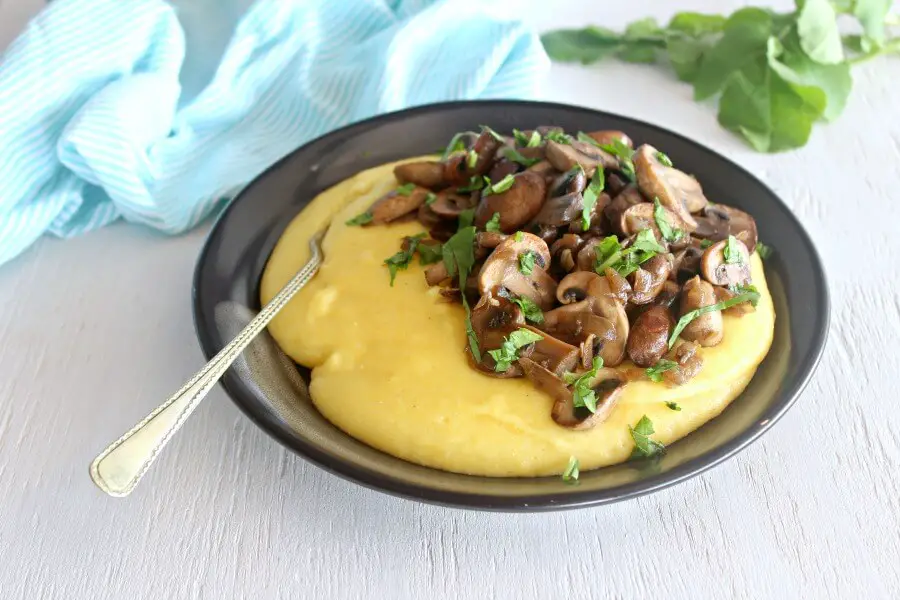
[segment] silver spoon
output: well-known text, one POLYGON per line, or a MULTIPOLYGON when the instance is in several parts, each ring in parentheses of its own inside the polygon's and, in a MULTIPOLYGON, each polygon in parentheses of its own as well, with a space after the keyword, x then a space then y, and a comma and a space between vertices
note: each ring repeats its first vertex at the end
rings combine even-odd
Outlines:
POLYGON ((310 239, 311 258, 246 327, 179 390, 129 431, 106 448, 90 465, 90 475, 95 484, 106 493, 115 497, 124 497, 133 490, 166 444, 241 353, 298 291, 304 287, 318 271, 322 257, 320 245, 327 227, 310 239))

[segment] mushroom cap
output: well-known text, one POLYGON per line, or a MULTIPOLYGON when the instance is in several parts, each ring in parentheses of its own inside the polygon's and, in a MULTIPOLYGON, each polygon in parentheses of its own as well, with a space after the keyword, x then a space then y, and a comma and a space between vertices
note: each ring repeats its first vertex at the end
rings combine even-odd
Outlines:
POLYGON ((432 212, 444 218, 457 218, 463 211, 475 207, 475 200, 468 194, 462 194, 453 189, 449 189, 436 193, 436 199, 429 206, 432 212))
POLYGON ((559 339, 545 331, 527 325, 523 327, 543 337, 528 348, 521 350, 519 356, 527 358, 560 377, 563 373, 573 371, 578 361, 579 349, 559 339))
POLYGON ((501 158, 494 163, 488 174, 489 179, 493 182, 497 182, 509 175, 514 175, 519 172, 520 168, 519 164, 505 158, 501 158))
POLYGON ((435 286, 451 278, 443 261, 427 266, 424 272, 427 284, 430 286, 435 286))
POLYGON ((602 284, 601 280, 601 276, 594 272, 586 271, 575 271, 565 276, 559 283, 557 287, 556 294, 557 300, 564 305, 580 302, 589 296, 592 288, 602 284))
POLYGON ((502 242, 507 239, 508 235, 498 232, 492 232, 484 231, 476 233, 476 243, 483 248, 495 248, 502 242))
POLYGON ((585 142, 574 141, 570 144, 560 143, 548 139, 545 149, 546 158, 556 169, 565 173, 579 164, 587 177, 592 176, 598 165, 610 169, 618 167, 618 161, 614 156, 597 147, 592 144, 585 142))
POLYGON ((663 378, 666 383, 670 385, 682 385, 686 383, 696 375, 702 367, 703 363, 702 357, 698 351, 700 346, 697 343, 688 341, 681 341, 670 354, 672 360, 678 363, 678 368, 668 370, 663 373, 663 378))
POLYGON ((528 298, 544 310, 549 309, 553 303, 557 286, 556 282, 544 269, 550 265, 550 254, 546 243, 535 235, 522 232, 522 241, 516 241, 516 236, 509 236, 499 244, 485 261, 478 276, 479 291, 483 294, 497 286, 502 286, 514 294, 528 298), (519 268, 519 256, 526 252, 535 252, 535 265, 530 275, 523 274, 519 268))
POLYGON ((557 424, 577 430, 589 429, 601 423, 607 419, 621 397, 622 391, 627 383, 625 377, 614 369, 606 368, 600 368, 594 377, 590 379, 589 385, 597 397, 597 408, 593 414, 586 408, 574 407, 574 395, 570 392, 567 399, 561 398, 557 399, 551 411, 551 416, 557 424))
POLYGON ((622 131, 614 130, 601 130, 599 131, 590 132, 586 134, 593 139, 599 144, 604 145, 608 145, 618 141, 622 143, 629 148, 633 148, 633 143, 630 137, 622 131))
POLYGON ((479 346, 482 350, 482 363, 475 363, 474 358, 470 356, 470 360, 480 370, 493 376, 503 378, 522 376, 521 368, 515 362, 506 371, 496 372, 493 358, 488 354, 488 350, 500 349, 508 335, 518 329, 525 326, 525 319, 520 308, 514 303, 505 298, 493 294, 491 290, 484 294, 472 310, 471 319, 472 327, 478 340, 479 346))
POLYGON ((739 209, 722 204, 717 203, 707 205, 700 215, 696 215, 695 219, 698 225, 695 231, 696 236, 715 241, 726 239, 729 234, 734 236, 744 243, 750 253, 755 250, 758 239, 757 227, 754 218, 746 212, 739 209))
POLYGON ((482 195, 475 213, 475 224, 482 230, 495 213, 500 213, 500 230, 505 233, 512 233, 536 216, 544 202, 546 190, 546 183, 544 177, 529 171, 525 171, 514 176, 513 185, 507 190, 498 194, 482 195))
POLYGON ((647 304, 653 301, 660 292, 668 278, 674 263, 672 255, 668 254, 657 254, 641 265, 632 275, 631 283, 633 291, 631 302, 637 305, 647 304))
MULTIPOLYGON (((652 229, 657 240, 663 239, 654 215, 655 207, 652 202, 642 202, 628 207, 621 214, 619 218, 618 229, 624 236, 632 236, 645 229, 652 229)), ((663 212, 668 223, 675 229, 685 229, 684 224, 678 214, 665 206, 661 206, 663 212)))
MULTIPOLYGON (((749 301, 747 301, 728 308, 723 311, 723 314, 738 317, 742 317, 755 311, 756 310, 749 301)), ((727 301, 736 296, 736 294, 724 287, 714 286, 715 293, 717 302, 727 301)))
POLYGON ((674 282, 682 283, 700 273, 701 259, 703 255, 703 250, 698 246, 690 245, 674 254, 674 262, 670 277, 674 282))
POLYGON ((629 184, 624 187, 612 200, 604 209, 605 216, 620 235, 626 235, 620 228, 621 224, 621 215, 628 209, 633 206, 646 203, 647 201, 641 194, 638 188, 633 184, 629 184))
POLYGON ((542 328, 567 343, 579 346, 584 364, 590 364, 591 359, 595 354, 601 356, 605 365, 607 360, 620 362, 616 325, 607 318, 597 315, 596 300, 591 296, 579 302, 558 307, 545 313, 542 328))
MULTIPOLYGON (((688 324, 680 334, 683 339, 696 342, 703 346, 715 346, 722 340, 724 333, 723 320, 721 311, 712 311, 701 315, 688 324)), ((696 276, 686 282, 682 291, 680 306, 680 317, 693 310, 715 304, 716 300, 715 292, 711 284, 696 276)))
POLYGON ((659 198, 660 202, 679 216, 686 230, 694 231, 698 225, 690 213, 701 211, 707 204, 707 200, 698 181, 680 170, 664 165, 659 161, 657 149, 645 143, 636 150, 633 159, 638 187, 647 198, 659 198))
POLYGON ((546 200, 538 213, 532 220, 533 224, 540 225, 558 227, 567 225, 575 220, 580 218, 582 214, 583 204, 583 198, 581 192, 573 192, 564 195, 550 198, 546 200))
POLYGON ((385 224, 404 216, 418 209, 424 202, 430 190, 420 187, 416 187, 408 194, 400 194, 394 189, 373 203, 369 210, 372 216, 371 225, 385 224))
POLYGON ((615 330, 615 338, 602 340, 600 348, 595 350, 604 360, 604 364, 611 367, 618 365, 624 358, 626 345, 629 335, 630 325, 623 305, 611 295, 602 295, 598 296, 592 296, 594 313, 612 322, 615 330))
POLYGON ((639 315, 632 325, 626 348, 629 358, 637 365, 641 367, 649 367, 657 363, 668 350, 668 339, 674 324, 674 320, 669 310, 661 306, 654 306, 639 315))
POLYGON ((724 251, 728 243, 728 240, 722 240, 708 247, 704 252, 701 259, 701 271, 705 279, 714 285, 722 286, 735 285, 744 285, 750 283, 751 279, 750 266, 750 254, 745 245, 740 241, 736 239, 734 244, 741 257, 739 262, 727 263, 724 256, 724 251))
POLYGON ((563 173, 554 179, 548 187, 548 198, 570 194, 583 192, 586 186, 587 180, 583 169, 571 169, 563 173))
POLYGON ((437 161, 416 161, 397 165, 394 169, 394 174, 397 180, 403 183, 413 183, 418 186, 433 189, 445 186, 444 173, 444 165, 437 161))

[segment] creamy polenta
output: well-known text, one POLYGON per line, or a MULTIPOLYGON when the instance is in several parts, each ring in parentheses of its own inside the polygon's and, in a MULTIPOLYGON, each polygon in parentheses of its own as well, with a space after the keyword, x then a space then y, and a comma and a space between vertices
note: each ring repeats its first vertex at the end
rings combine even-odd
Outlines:
POLYGON ((562 473, 571 455, 578 458, 583 471, 621 462, 629 458, 635 445, 628 428, 647 414, 656 429, 653 439, 669 445, 718 415, 747 385, 772 344, 775 314, 760 259, 755 253, 751 260, 752 279, 761 296, 756 311, 739 318, 725 315, 725 337, 719 345, 701 349, 703 368, 691 381, 677 388, 642 380, 628 383, 610 417, 592 429, 577 432, 561 427, 551 419, 552 399, 534 388, 526 379, 495 379, 473 370, 467 362, 463 307, 443 300, 437 288, 428 286, 416 261, 390 285, 384 259, 396 253, 402 237, 424 231, 418 221, 363 229, 343 224, 397 185, 392 170, 396 163, 369 169, 323 192, 290 224, 273 251, 261 280, 261 301, 267 303, 309 257, 308 240, 328 222, 332 223, 323 243, 325 259, 316 277, 281 312, 268 328, 279 345, 293 360, 312 369, 311 395, 318 410, 337 427, 377 449, 418 464, 454 472, 488 476, 536 476, 562 473), (677 403, 681 411, 671 410, 666 403, 677 403))

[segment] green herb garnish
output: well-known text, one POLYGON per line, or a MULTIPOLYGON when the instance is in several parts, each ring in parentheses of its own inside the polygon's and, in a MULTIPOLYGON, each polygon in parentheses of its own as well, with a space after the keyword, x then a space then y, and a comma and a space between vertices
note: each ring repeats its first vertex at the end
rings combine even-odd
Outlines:
POLYGON ((433 203, 437 200, 437 195, 432 192, 428 192, 426 195, 424 203, 427 205, 431 205, 433 203))
POLYGON ((524 239, 524 232, 520 231, 517 231, 514 236, 515 241, 518 242, 522 242, 524 239))
POLYGON ((767 245, 762 242, 757 242, 756 251, 759 255, 762 260, 767 260, 771 255, 773 251, 771 246, 767 245))
POLYGON ((532 274, 535 264, 537 256, 538 256, 536 252, 532 250, 527 250, 519 254, 519 270, 523 275, 529 276, 532 274))
POLYGON ((682 316, 677 323, 669 339, 668 344, 669 348, 671 348, 685 327, 698 317, 709 312, 725 310, 726 309, 748 301, 755 306, 759 299, 759 293, 754 291, 747 291, 737 295, 732 298, 709 306, 705 306, 691 311, 682 316))
POLYGON ((486 224, 484 229, 488 232, 500 232, 500 212, 495 212, 490 220, 486 224))
POLYGON ((559 129, 555 129, 545 134, 545 138, 548 140, 563 144, 567 144, 571 145, 573 139, 563 131, 559 129))
POLYGON ((679 411, 683 410, 681 408, 676 402, 672 401, 668 401, 664 403, 668 408, 674 411, 679 411))
POLYGON ((458 231, 465 228, 472 226, 474 219, 475 208, 471 208, 462 211, 458 216, 458 231))
POLYGON ((463 139, 465 132, 459 132, 454 135, 444 150, 440 161, 445 161, 453 154, 457 152, 464 151, 466 148, 463 139))
POLYGON ((718 96, 718 121, 723 127, 740 136, 751 146, 760 152, 777 152, 806 145, 815 122, 835 120, 843 111, 852 87, 851 66, 881 55, 900 53, 900 36, 892 35, 890 27, 898 23, 890 0, 795 0, 796 10, 778 13, 766 7, 743 7, 726 16, 688 12, 678 13, 663 27, 650 17, 632 23, 622 32, 594 26, 576 30, 548 31, 541 39, 552 60, 589 63, 613 56, 629 62, 658 63, 671 66, 682 81, 692 84, 697 102, 718 96), (837 20, 854 17, 862 34, 842 35, 837 20))
POLYGON ((359 226, 364 225, 369 223, 373 220, 373 216, 371 212, 368 211, 361 213, 350 219, 345 222, 346 225, 351 226, 359 226))
POLYGON ((673 164, 671 160, 664 152, 658 151, 656 155, 657 160, 662 164, 667 167, 673 167, 673 164))
POLYGON ((442 250, 442 246, 440 243, 432 244, 428 244, 420 243, 417 249, 419 257, 419 261, 420 265, 427 265, 436 263, 442 260, 443 255, 442 250))
POLYGON ((613 155, 618 159, 621 172, 631 181, 635 181, 635 174, 633 162, 634 149, 633 149, 619 139, 613 139, 609 144, 605 144, 598 146, 603 150, 613 155))
POLYGON ((505 287, 501 287, 498 293, 499 296, 507 299, 519 306, 525 318, 533 323, 540 324, 544 322, 543 314, 539 306, 525 296, 519 297, 509 292, 505 287))
POLYGON ((743 257, 737 245, 737 240, 733 235, 729 235, 726 242, 723 253, 726 264, 743 264, 743 257))
POLYGON ((395 193, 399 195, 406 196, 410 196, 415 189, 416 185, 412 183, 409 183, 399 186, 395 189, 395 193))
POLYGON ((522 348, 543 339, 544 337, 527 329, 519 328, 504 339, 500 349, 493 350, 489 350, 488 354, 495 360, 495 372, 504 372, 510 368, 512 362, 518 360, 518 351, 522 348))
POLYGON ((509 190, 515 184, 515 179, 513 175, 509 174, 504 177, 504 178, 497 182, 489 185, 485 190, 484 195, 494 194, 499 194, 509 190))
POLYGON ((657 242, 652 230, 644 229, 637 233, 631 245, 623 250, 616 236, 609 236, 601 241, 595 249, 597 257, 595 264, 595 271, 601 275, 605 273, 606 268, 612 268, 625 278, 637 270, 639 266, 657 254, 666 252, 664 248, 657 242))
POLYGON ((654 365, 646 369, 645 372, 648 378, 649 379, 654 382, 661 382, 663 378, 662 374, 667 371, 678 368, 678 364, 674 361, 666 359, 661 359, 654 365))
POLYGON ((469 150, 466 157, 466 164, 469 169, 474 169, 477 164, 478 160, 478 154, 473 150, 469 150))
POLYGON ((755 296, 751 297, 749 301, 754 308, 758 305, 760 297, 758 290, 755 285, 750 284, 748 285, 733 285, 728 288, 733 294, 741 294, 746 293, 755 294, 755 296))
POLYGON ((704 249, 708 248, 713 245, 712 241, 708 239, 704 239, 700 241, 700 249, 704 249))
POLYGON ((570 456, 569 461, 561 476, 563 481, 568 484, 576 484, 578 481, 580 473, 579 468, 579 460, 574 456, 570 456))
POLYGON ((512 161, 527 167, 531 167, 541 161, 540 157, 531 159, 524 156, 517 150, 507 146, 503 151, 504 157, 512 161))
POLYGON ((634 458, 650 458, 658 456, 665 452, 665 446, 661 443, 649 438, 655 431, 652 422, 645 414, 634 427, 629 426, 629 431, 635 443, 635 447, 632 456, 634 458))
POLYGON ((466 312, 466 323, 467 337, 470 350, 476 362, 481 362, 482 358, 476 335, 472 326, 470 308, 464 292, 466 280, 475 262, 474 249, 476 230, 474 226, 461 227, 442 247, 442 256, 444 264, 450 277, 458 276, 459 286, 461 293, 462 303, 466 312))
POLYGON ((485 125, 480 125, 482 132, 486 132, 490 134, 496 140, 502 143, 506 142, 505 138, 498 133, 490 127, 485 125))
POLYGON ((405 237, 408 246, 406 250, 401 250, 385 260, 383 264, 389 268, 390 276, 390 286, 393 287, 395 278, 398 271, 407 269, 415 253, 420 241, 425 237, 425 232, 414 236, 405 237))
POLYGON ((596 377, 597 373, 603 366, 603 358, 599 357, 593 357, 592 368, 583 374, 569 373, 563 373, 563 379, 566 384, 573 387, 573 405, 576 407, 584 407, 592 413, 595 413, 597 409, 597 397, 595 392, 590 386, 591 380, 596 377))
POLYGON ((528 137, 521 131, 517 129, 513 129, 513 133, 516 144, 521 147, 537 147, 541 144, 542 140, 540 133, 534 129, 528 137))
POLYGON ((673 227, 669 222, 666 214, 658 198, 654 198, 654 209, 653 213, 655 222, 665 242, 676 242, 684 236, 684 232, 679 229, 673 227))
POLYGON ((471 177, 469 182, 466 186, 460 187, 456 190, 460 193, 467 193, 475 191, 480 190, 485 186, 485 178, 481 176, 475 175, 471 177))
POLYGON ((583 194, 582 225, 583 231, 587 231, 590 227, 592 213, 597 201, 605 186, 605 178, 603 169, 598 166, 595 170, 590 182, 583 194))

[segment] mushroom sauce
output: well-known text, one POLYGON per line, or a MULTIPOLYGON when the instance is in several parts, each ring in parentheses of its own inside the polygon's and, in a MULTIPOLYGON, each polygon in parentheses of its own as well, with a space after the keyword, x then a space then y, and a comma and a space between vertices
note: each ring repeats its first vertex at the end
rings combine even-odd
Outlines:
POLYGON ((393 164, 393 180, 378 180, 373 169, 325 193, 341 197, 328 208, 317 199, 291 226, 272 254, 261 284, 265 302, 299 265, 311 228, 347 202, 353 203, 336 217, 325 240, 325 262, 318 276, 269 328, 279 343, 297 362, 314 368, 311 392, 318 409, 342 429, 374 446, 414 462, 458 472, 512 476, 563 472, 567 458, 578 456, 583 470, 636 457, 653 456, 721 411, 744 388, 771 345, 774 315, 764 278, 755 222, 745 211, 707 200, 698 180, 678 169, 664 153, 646 144, 636 147, 624 132, 603 131, 573 135, 547 126, 504 136, 486 127, 456 135, 440 159, 426 158, 393 164), (334 338, 338 314, 356 310, 345 341, 334 338), (354 303, 338 294, 343 287, 350 297, 362 280, 371 284, 354 303), (488 466, 485 457, 503 452, 506 447, 514 460, 488 466), (362 390, 347 377, 370 385, 362 390))

